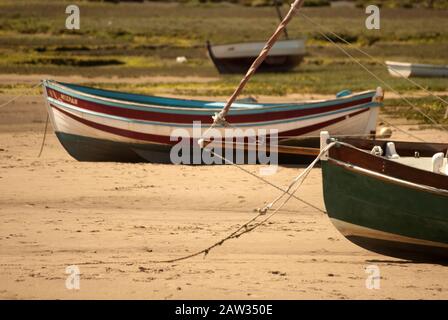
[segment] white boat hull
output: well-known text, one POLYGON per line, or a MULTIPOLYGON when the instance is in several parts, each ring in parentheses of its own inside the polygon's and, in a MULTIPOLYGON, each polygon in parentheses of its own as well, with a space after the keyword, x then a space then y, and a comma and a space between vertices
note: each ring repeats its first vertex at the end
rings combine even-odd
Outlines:
POLYGON ((387 68, 388 67, 389 74, 395 77, 403 77, 407 78, 412 77, 448 77, 448 66, 423 64, 419 64, 398 62, 386 61, 387 68))
MULTIPOLYGON (((251 57, 256 58, 259 54, 263 48, 265 44, 264 42, 254 42, 250 43, 242 43, 223 45, 214 45, 212 48, 213 54, 218 58, 236 58, 251 57)), ((305 47, 305 40, 301 39, 297 40, 285 40, 276 42, 269 52, 268 56, 302 55, 305 55, 306 52, 305 47)))

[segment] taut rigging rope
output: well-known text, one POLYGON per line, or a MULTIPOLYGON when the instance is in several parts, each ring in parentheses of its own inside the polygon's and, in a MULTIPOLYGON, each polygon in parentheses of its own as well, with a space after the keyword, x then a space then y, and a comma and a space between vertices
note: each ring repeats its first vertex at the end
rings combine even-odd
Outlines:
MULTIPOLYGON (((310 22, 334 36, 352 48, 363 54, 372 60, 381 65, 387 68, 387 64, 371 55, 360 48, 357 47, 345 39, 329 29, 322 26, 313 20, 302 12, 300 12, 300 15, 310 22)), ((402 74, 393 69, 391 69, 395 74, 421 89, 430 95, 439 100, 448 106, 448 101, 441 97, 433 93, 429 90, 424 87, 417 82, 409 78, 404 77, 402 74)))
MULTIPOLYGON (((389 89, 400 97, 404 101, 423 116, 431 122, 436 125, 441 126, 444 130, 448 130, 446 127, 440 124, 435 120, 429 116, 425 113, 408 99, 402 95, 396 90, 388 83, 374 73, 369 69, 361 62, 359 61, 345 49, 339 45, 324 33, 322 31, 318 31, 320 35, 321 35, 325 38, 336 47, 368 73, 377 80, 379 81, 389 89)), ((307 16, 302 13, 300 14, 312 24, 322 30, 324 28, 322 27, 307 16)), ((442 99, 442 101, 446 103, 446 101, 442 99)))

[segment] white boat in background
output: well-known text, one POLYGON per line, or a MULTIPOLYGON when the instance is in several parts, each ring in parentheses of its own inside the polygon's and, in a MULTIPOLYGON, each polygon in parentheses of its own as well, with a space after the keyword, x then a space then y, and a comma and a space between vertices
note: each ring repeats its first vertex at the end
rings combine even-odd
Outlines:
MULTIPOLYGON (((259 55, 265 44, 264 42, 259 42, 241 43, 221 45, 212 45, 207 41, 208 53, 213 62, 220 73, 245 73, 257 56, 259 55)), ((259 68, 259 71, 286 71, 291 69, 298 65, 303 59, 306 53, 305 46, 305 39, 298 39, 294 40, 284 40, 276 42, 270 51, 266 59, 259 68)))
POLYGON ((386 61, 387 68, 390 74, 395 77, 403 77, 407 78, 412 77, 448 77, 448 65, 439 65, 421 64, 400 62, 386 61))

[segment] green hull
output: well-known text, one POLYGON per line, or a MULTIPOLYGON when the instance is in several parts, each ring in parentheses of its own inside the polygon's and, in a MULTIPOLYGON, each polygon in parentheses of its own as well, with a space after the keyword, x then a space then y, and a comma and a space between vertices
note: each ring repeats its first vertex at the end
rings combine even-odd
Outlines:
POLYGON ((443 194, 400 183, 383 176, 369 174, 343 165, 339 165, 333 161, 322 161, 323 184, 325 204, 328 214, 338 229, 350 240, 360 246, 375 252, 395 257, 413 260, 448 260, 448 196, 443 194))

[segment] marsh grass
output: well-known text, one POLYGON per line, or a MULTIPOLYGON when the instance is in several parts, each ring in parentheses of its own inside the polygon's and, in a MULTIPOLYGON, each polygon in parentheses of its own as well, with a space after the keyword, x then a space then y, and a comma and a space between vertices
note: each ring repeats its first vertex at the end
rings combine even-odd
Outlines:
MULTIPOLYGON (((274 8, 244 6, 226 3, 160 3, 154 2, 113 4, 102 2, 80 2, 81 18, 81 30, 73 32, 65 29, 65 7, 69 2, 52 0, 24 1, 0 0, 0 73, 74 75, 89 77, 192 76, 215 76, 219 79, 208 83, 194 82, 117 84, 91 83, 96 86, 112 89, 150 94, 171 94, 176 95, 227 96, 232 92, 242 76, 219 76, 206 54, 205 41, 210 40, 214 43, 266 40, 278 23, 274 8), (176 56, 187 56, 188 63, 180 64, 175 62, 176 56)), ((381 61, 388 60, 446 64, 448 48, 448 10, 406 9, 390 9, 388 4, 381 10, 381 31, 370 31, 365 29, 364 22, 366 16, 362 8, 306 7, 303 12, 327 29, 325 33, 364 63, 367 67, 404 94, 412 94, 416 88, 404 80, 390 77, 384 66, 361 55, 338 40, 328 30, 335 32, 355 46, 369 53, 381 61)), ((244 94, 277 96, 295 93, 311 93, 334 94, 345 89, 356 91, 370 90, 382 85, 361 69, 327 41, 314 27, 298 15, 288 27, 290 38, 306 37, 308 54, 303 63, 293 72, 278 74, 256 74, 245 89, 244 94)), ((423 78, 416 81, 432 91, 447 91, 448 79, 437 79, 423 78)), ((439 117, 441 112, 437 106, 431 107, 431 101, 417 99, 417 103, 439 117)), ((415 116, 411 111, 405 111, 388 104, 385 109, 407 117, 415 116)), ((25 89, 20 87, 10 88, 0 86, 1 92, 25 89)), ((392 104, 403 105, 401 101, 392 101, 392 104)))
MULTIPOLYGON (((444 124, 448 124, 448 119, 444 118, 447 106, 442 102, 431 97, 423 97, 421 98, 408 98, 408 100, 427 115, 435 120, 439 123, 444 124)), ((385 107, 383 108, 383 112, 389 115, 401 118, 405 118, 411 120, 417 120, 422 123, 432 124, 429 120, 420 113, 410 106, 406 104, 405 105, 401 99, 389 99, 385 101, 385 107)), ((442 96, 443 99, 448 100, 448 96, 442 96)))

